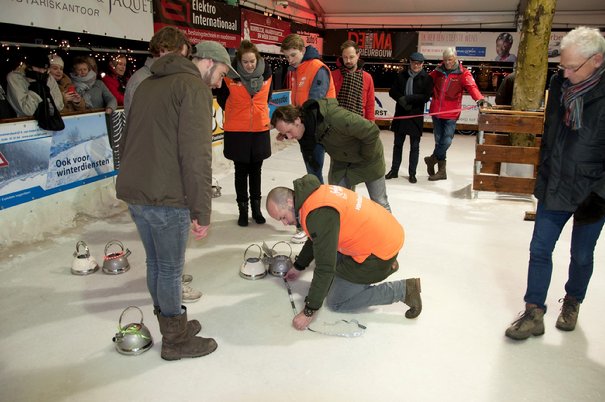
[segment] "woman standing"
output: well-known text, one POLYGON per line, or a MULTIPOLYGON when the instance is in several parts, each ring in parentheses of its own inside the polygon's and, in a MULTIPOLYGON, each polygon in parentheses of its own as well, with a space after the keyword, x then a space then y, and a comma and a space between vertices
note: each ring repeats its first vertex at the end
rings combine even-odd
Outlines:
POLYGON ((118 55, 109 60, 109 72, 102 79, 102 81, 116 99, 118 106, 123 106, 124 102, 124 96, 128 79, 126 74, 127 60, 126 56, 122 55, 118 55))
POLYGON ((77 93, 83 98, 87 109, 105 108, 105 114, 111 114, 117 107, 117 101, 102 81, 97 79, 97 75, 93 67, 85 57, 78 56, 74 60, 73 65, 74 73, 71 74, 71 78, 76 88, 77 93))
POLYGON ((271 155, 269 109, 268 104, 272 91, 272 76, 270 67, 262 59, 256 46, 247 40, 243 40, 239 46, 233 66, 241 77, 237 79, 225 78, 225 85, 218 89, 216 94, 218 103, 223 109, 225 114, 224 125, 224 156, 234 162, 235 168, 235 179, 236 199, 239 210, 238 226, 248 226, 248 201, 250 201, 253 219, 259 224, 265 224, 265 219, 260 210, 261 198, 261 174, 262 162, 271 155))

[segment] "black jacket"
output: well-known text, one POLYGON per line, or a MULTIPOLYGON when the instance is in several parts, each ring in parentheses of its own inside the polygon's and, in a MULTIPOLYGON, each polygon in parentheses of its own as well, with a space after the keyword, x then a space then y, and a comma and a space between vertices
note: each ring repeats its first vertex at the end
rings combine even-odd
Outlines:
POLYGON ((561 87, 565 79, 561 74, 552 76, 546 112, 546 118, 540 152, 540 158, 534 194, 545 206, 549 210, 575 212, 578 206, 593 192, 605 199, 605 112, 605 76, 603 76, 597 86, 583 96, 582 127, 575 132, 564 124, 565 109, 561 104, 561 87))
MULTIPOLYGON (((399 73, 389 92, 390 97, 396 101, 395 117, 401 116, 418 115, 422 115, 425 110, 425 105, 431 97, 433 89, 433 79, 427 74, 425 70, 421 70, 414 78, 413 87, 413 95, 405 95, 406 83, 410 77, 407 70, 404 70, 399 73)), ((391 131, 416 136, 421 136, 423 129, 423 116, 409 119, 394 119, 391 126, 391 131)))

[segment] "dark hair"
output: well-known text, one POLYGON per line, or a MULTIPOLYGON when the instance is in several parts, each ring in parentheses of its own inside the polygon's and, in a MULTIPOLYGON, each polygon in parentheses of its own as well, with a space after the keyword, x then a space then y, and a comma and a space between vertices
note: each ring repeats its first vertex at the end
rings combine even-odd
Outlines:
POLYGON ((170 26, 165 26, 154 34, 149 43, 149 50, 154 57, 158 57, 161 51, 174 52, 179 53, 185 44, 190 51, 191 49, 191 45, 184 34, 180 29, 170 26))
POLYGON ((282 121, 286 123, 291 124, 299 117, 303 121, 302 111, 302 107, 297 107, 293 105, 285 105, 277 108, 273 113, 271 119, 271 124, 274 128, 278 121, 282 121))
POLYGON ((507 42, 511 44, 513 43, 513 38, 511 34, 506 32, 502 32, 504 33, 499 34, 496 41, 500 41, 507 42))
POLYGON ((351 40, 348 40, 344 42, 340 47, 341 52, 346 49, 350 47, 352 47, 354 48, 356 53, 359 53, 359 47, 357 43, 351 40))
POLYGON ((246 53, 252 53, 256 56, 257 63, 261 58, 260 54, 257 48, 253 43, 248 40, 243 40, 240 44, 239 48, 237 49, 236 56, 237 60, 241 62, 242 55, 246 53))

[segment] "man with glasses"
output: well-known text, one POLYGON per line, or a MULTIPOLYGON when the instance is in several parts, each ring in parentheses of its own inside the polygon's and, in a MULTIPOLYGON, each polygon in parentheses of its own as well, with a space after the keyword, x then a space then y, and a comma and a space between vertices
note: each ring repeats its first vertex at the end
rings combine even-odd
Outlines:
POLYGON ((553 269, 552 252, 566 222, 573 217, 571 237, 571 255, 564 297, 558 300, 562 305, 555 327, 563 331, 573 331, 576 325, 580 306, 584 299, 593 270, 594 249, 605 222, 605 120, 602 115, 605 108, 605 40, 598 29, 579 27, 568 33, 561 41, 561 59, 560 71, 551 80, 534 195, 538 200, 533 234, 530 246, 530 254, 524 312, 505 332, 506 336, 516 340, 522 340, 545 333, 543 318, 547 310, 546 299, 553 269))
POLYGON ((394 139, 392 163, 391 169, 385 176, 386 180, 398 177, 398 171, 401 164, 403 147, 406 135, 410 136, 410 149, 408 167, 409 183, 417 183, 416 172, 419 156, 419 146, 423 128, 423 115, 426 102, 430 99, 433 89, 433 80, 423 68, 424 62, 423 53, 415 52, 410 55, 410 65, 408 69, 400 72, 389 92, 390 97, 396 102, 395 117, 390 128, 394 133, 394 139))
POLYGON ((196 240, 206 238, 210 223, 212 184, 212 88, 219 88, 225 75, 238 76, 231 66, 231 60, 225 48, 217 42, 202 41, 193 48, 191 61, 177 52, 158 58, 151 67, 152 76, 142 82, 135 93, 127 120, 124 138, 120 145, 121 165, 116 184, 117 197, 127 202, 146 252, 147 284, 158 318, 162 341, 161 357, 166 360, 178 360, 184 357, 199 357, 213 352, 218 347, 214 339, 195 336, 202 326, 195 320, 187 321, 187 309, 182 305, 182 275, 190 227, 196 240))

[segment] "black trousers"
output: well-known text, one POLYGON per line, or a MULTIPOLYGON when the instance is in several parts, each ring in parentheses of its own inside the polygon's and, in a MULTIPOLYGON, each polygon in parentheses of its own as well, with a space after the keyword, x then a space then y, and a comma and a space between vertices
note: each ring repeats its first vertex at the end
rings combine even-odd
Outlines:
MULTIPOLYGON (((403 132, 394 132, 394 140, 392 162, 391 170, 398 172, 402 161, 403 146, 406 136, 403 132)), ((419 158, 419 147, 421 136, 409 136, 410 140, 410 145, 408 174, 415 177, 419 158)))
POLYGON ((236 198, 237 202, 247 202, 249 198, 252 199, 261 199, 261 175, 262 161, 249 163, 234 162, 235 168, 235 182, 236 198), (248 182, 249 184, 250 193, 248 196, 248 182))

